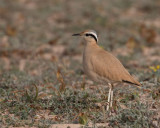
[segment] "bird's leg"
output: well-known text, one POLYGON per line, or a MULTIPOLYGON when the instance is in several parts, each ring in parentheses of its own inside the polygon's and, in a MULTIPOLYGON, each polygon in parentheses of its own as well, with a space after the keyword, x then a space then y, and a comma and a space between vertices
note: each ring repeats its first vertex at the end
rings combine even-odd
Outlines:
POLYGON ((111 101, 110 106, 112 109, 112 103, 113 105, 112 101, 113 103, 113 89, 111 89, 111 101))
POLYGON ((110 104, 111 96, 111 84, 109 82, 109 90, 108 99, 107 110, 108 112, 110 104))
POLYGON ((111 109, 113 102, 112 104, 113 100, 113 85, 109 83, 109 91, 108 98, 107 111, 108 111, 110 107, 111 109))

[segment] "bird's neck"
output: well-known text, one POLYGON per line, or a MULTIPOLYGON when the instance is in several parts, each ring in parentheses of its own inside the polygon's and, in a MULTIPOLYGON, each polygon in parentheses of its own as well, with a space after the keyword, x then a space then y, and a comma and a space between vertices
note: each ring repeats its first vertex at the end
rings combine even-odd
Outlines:
POLYGON ((99 47, 96 42, 87 42, 86 44, 85 42, 84 50, 84 54, 86 52, 87 53, 93 51, 97 49, 98 48, 99 50, 99 47), (94 50, 93 50, 93 49, 94 49, 94 50))
POLYGON ((85 41, 84 45, 85 43, 85 47, 89 47, 92 46, 90 47, 94 46, 98 46, 96 42, 94 41, 85 41))

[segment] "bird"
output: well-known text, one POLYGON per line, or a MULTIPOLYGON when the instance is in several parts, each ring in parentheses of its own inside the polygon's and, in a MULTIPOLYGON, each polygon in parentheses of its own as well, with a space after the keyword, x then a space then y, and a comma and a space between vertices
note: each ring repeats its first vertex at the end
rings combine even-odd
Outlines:
POLYGON ((127 83, 133 85, 137 85, 139 88, 141 85, 141 83, 139 82, 133 77, 131 75, 125 68, 122 64, 115 56, 98 45, 98 37, 96 31, 92 30, 85 30, 85 31, 71 35, 74 36, 78 36, 83 37, 84 42, 83 59, 83 69, 85 74, 93 81, 104 83, 109 86, 108 101, 108 103, 106 108, 107 112, 111 107, 112 109, 113 95, 113 85, 117 84, 115 83, 127 83))

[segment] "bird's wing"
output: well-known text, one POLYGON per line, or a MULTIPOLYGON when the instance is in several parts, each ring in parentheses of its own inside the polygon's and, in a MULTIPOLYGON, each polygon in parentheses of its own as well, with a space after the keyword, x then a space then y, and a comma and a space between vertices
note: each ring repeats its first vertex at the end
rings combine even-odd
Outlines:
POLYGON ((141 85, 138 81, 134 79, 124 67, 121 63, 116 57, 109 53, 101 49, 97 53, 93 54, 92 55, 91 59, 92 69, 96 74, 97 72, 97 75, 108 78, 110 80, 124 82, 132 83, 133 84, 141 86, 139 85, 141 85))

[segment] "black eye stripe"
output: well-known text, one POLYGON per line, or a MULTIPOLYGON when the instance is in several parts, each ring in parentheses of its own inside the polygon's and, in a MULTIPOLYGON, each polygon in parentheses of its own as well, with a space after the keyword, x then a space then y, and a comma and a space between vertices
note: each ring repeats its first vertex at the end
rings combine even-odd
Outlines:
POLYGON ((97 38, 92 34, 88 34, 88 33, 84 35, 89 36, 90 36, 94 38, 97 43, 97 38))

